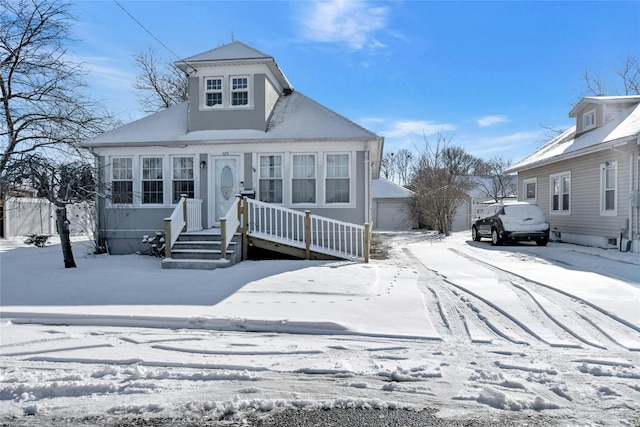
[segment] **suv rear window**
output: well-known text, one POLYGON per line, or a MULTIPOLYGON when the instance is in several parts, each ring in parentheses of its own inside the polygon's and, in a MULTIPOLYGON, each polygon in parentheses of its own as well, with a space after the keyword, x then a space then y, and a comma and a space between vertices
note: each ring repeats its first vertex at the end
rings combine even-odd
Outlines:
POLYGON ((517 218, 527 218, 543 216, 544 215, 542 211, 538 206, 534 205, 508 205, 504 207, 505 216, 506 214, 508 217, 517 218))

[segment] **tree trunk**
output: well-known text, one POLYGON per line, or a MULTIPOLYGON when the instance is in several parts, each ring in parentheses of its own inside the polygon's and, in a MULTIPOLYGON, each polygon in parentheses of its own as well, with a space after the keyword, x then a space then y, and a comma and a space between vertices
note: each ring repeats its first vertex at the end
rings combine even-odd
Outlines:
POLYGON ((65 268, 76 268, 71 246, 70 237, 69 222, 67 218, 66 204, 61 206, 57 206, 56 211, 56 222, 58 231, 60 238, 64 261, 65 268))

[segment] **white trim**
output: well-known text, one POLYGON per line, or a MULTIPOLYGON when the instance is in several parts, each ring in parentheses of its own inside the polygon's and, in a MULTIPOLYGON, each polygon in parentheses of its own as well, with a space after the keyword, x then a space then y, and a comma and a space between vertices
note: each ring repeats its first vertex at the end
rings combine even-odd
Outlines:
MULTIPOLYGON (((178 158, 191 158, 193 162, 193 181, 194 191, 193 189, 194 195, 192 196, 196 199, 199 194, 199 183, 197 178, 199 177, 199 164, 196 155, 178 154, 169 155, 169 170, 170 172, 168 176, 169 180, 169 198, 165 202, 165 206, 176 206, 179 202, 173 202, 173 186, 174 178, 173 159, 178 158)), ((189 181, 187 180, 179 180, 182 181, 189 181)))
POLYGON ((140 180, 140 206, 146 206, 144 207, 155 206, 164 206, 167 199, 167 188, 165 180, 166 174, 166 165, 165 156, 159 155, 140 155, 138 160, 140 164, 139 170, 140 170, 139 178, 140 180), (151 181, 149 182, 162 181, 162 203, 144 203, 144 181, 151 181), (144 163, 143 165, 145 159, 160 159, 162 164, 162 180, 154 179, 144 179, 144 163))
POLYGON ((592 129, 596 127, 596 109, 594 108, 583 113, 582 118, 582 130, 585 131, 592 129))
POLYGON ((525 201, 532 202, 536 202, 538 194, 537 177, 536 178, 524 179, 523 181, 522 200, 525 201), (533 198, 529 198, 527 192, 527 186, 530 184, 534 184, 534 196, 533 198))
POLYGON ((319 192, 319 178, 318 180, 319 173, 318 166, 320 153, 316 152, 290 152, 290 166, 288 175, 290 184, 288 193, 291 206, 300 207, 313 207, 319 204, 318 198, 319 192), (294 178, 294 164, 293 160, 295 156, 313 156, 314 160, 314 174, 313 178, 315 182, 315 202, 311 203, 305 202, 293 202, 293 183, 294 179, 306 179, 304 178, 294 178))
POLYGON ((245 74, 239 75, 228 75, 229 92, 228 103, 228 108, 236 109, 239 108, 247 108, 253 106, 253 96, 252 92, 253 86, 251 80, 251 75, 245 74), (233 105, 233 97, 234 93, 244 93, 245 91, 247 94, 247 103, 243 104, 233 105), (247 83, 247 88, 234 89, 233 86, 233 79, 246 79, 247 83))
POLYGON ((201 89, 202 97, 200 105, 202 109, 218 109, 223 108, 224 104, 224 98, 225 80, 224 76, 203 76, 201 83, 202 87, 201 89), (211 106, 207 105, 207 93, 219 93, 221 97, 221 103, 211 106), (207 80, 215 80, 220 80, 221 86, 219 90, 207 90, 207 80))
POLYGON ((571 215, 571 208, 572 204, 571 197, 572 184, 571 179, 571 171, 567 171, 559 173, 549 175, 549 211, 550 215, 571 215), (554 179, 559 179, 558 209, 556 210, 553 209, 554 186, 553 183, 554 179), (569 202, 569 208, 565 210, 564 207, 563 196, 566 192, 564 186, 564 178, 568 178, 569 182, 569 188, 568 192, 569 202))
POLYGON ((262 157, 278 156, 281 158, 280 171, 280 177, 278 178, 266 177, 265 180, 275 180, 279 179, 281 183, 281 193, 282 199, 279 203, 273 202, 265 202, 278 205, 282 205, 286 204, 286 196, 287 192, 285 190, 285 177, 289 174, 285 174, 285 153, 279 152, 281 153, 257 153, 256 163, 257 175, 257 185, 255 199, 259 201, 263 202, 260 197, 260 193, 261 189, 260 186, 262 178, 261 173, 261 166, 260 161, 262 157))
POLYGON ((618 202, 617 203, 618 193, 618 161, 613 161, 600 164, 600 216, 617 216, 618 202), (614 173, 614 180, 612 189, 614 193, 614 205, 613 209, 607 210, 605 208, 606 200, 605 202, 606 194, 606 171, 609 169, 613 169, 614 173))
POLYGON ((355 165, 354 164, 356 155, 352 152, 324 152, 323 155, 323 186, 322 202, 323 206, 330 207, 351 206, 355 203, 354 178, 355 165), (345 202, 326 202, 326 183, 328 178, 327 175, 327 157, 330 155, 348 155, 348 177, 343 177, 340 179, 349 178, 349 201, 345 202))
POLYGON ((106 207, 131 207, 136 205, 136 165, 135 156, 129 155, 113 155, 105 157, 106 161, 106 181, 111 186, 114 181, 113 172, 113 159, 127 159, 131 160, 131 179, 118 179, 119 182, 132 181, 132 203, 112 203, 113 190, 110 186, 109 193, 110 197, 106 201, 106 207))

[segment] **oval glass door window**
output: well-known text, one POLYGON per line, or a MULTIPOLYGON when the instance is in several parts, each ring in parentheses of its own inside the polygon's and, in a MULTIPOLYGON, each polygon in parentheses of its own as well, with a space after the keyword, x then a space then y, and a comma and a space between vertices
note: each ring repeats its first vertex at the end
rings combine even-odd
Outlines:
POLYGON ((223 197, 228 200, 233 194, 233 173, 231 168, 227 164, 222 170, 220 179, 221 183, 220 187, 223 197))

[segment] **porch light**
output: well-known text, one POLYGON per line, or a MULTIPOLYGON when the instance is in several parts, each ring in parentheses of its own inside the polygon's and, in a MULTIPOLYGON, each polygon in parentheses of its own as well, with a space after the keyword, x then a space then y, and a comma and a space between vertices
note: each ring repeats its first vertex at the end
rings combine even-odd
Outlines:
POLYGON ((200 163, 200 167, 201 169, 205 169, 206 167, 206 161, 204 160, 203 159, 200 163))

